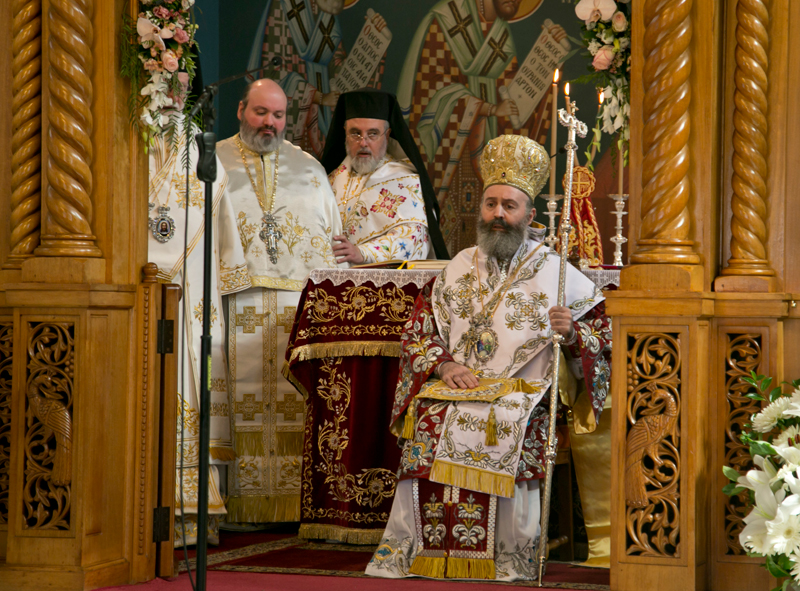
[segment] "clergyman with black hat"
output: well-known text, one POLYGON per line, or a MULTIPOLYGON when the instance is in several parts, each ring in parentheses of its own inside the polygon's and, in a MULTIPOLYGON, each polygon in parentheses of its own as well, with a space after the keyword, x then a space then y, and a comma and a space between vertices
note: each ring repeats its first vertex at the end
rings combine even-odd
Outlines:
POLYGON ((394 95, 372 89, 345 93, 340 96, 336 107, 322 160, 338 203, 344 234, 334 236, 333 252, 339 263, 363 264, 402 259, 448 258, 439 227, 439 208, 434 196, 433 188, 418 150, 397 105, 394 95))
POLYGON ((608 390, 611 326, 605 315, 602 292, 577 269, 567 266, 565 306, 556 306, 560 267, 558 254, 534 238, 528 228, 534 216, 533 201, 549 175, 549 154, 532 139, 508 134, 489 141, 480 161, 484 185, 477 236, 479 245, 459 252, 436 279, 424 286, 402 336, 402 353, 391 427, 403 446, 398 484, 385 534, 365 573, 388 578, 415 576, 462 579, 531 580, 538 576, 536 556, 540 516, 539 479, 543 477, 544 449, 547 438, 552 331, 560 332, 569 361, 561 366, 576 379, 585 376, 585 391, 571 400, 574 415, 596 426, 608 390))

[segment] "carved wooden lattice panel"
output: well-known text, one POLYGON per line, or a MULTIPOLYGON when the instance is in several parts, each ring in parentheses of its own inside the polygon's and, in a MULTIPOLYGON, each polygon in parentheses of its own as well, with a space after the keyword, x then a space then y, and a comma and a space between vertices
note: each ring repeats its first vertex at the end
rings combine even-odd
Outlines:
MULTIPOLYGON (((760 403, 744 396, 752 388, 741 379, 749 376, 751 371, 757 371, 762 361, 762 337, 758 334, 744 334, 728 333, 726 347, 725 387, 727 406, 727 416, 725 434, 725 450, 724 465, 730 466, 743 474, 753 467, 748 447, 742 444, 739 437, 744 424, 749 422, 752 414, 761 410, 760 403)), ((739 535, 744 526, 743 520, 750 508, 747 490, 736 496, 726 497, 724 519, 726 538, 726 555, 746 555, 739 542, 739 535)))
POLYGON ((66 322, 32 322, 28 324, 25 420, 25 444, 22 529, 49 530, 70 530, 70 525, 73 431, 72 427, 74 363, 74 324, 66 322))
POLYGON ((680 488, 681 460, 680 456, 681 366, 681 353, 679 335, 675 333, 641 333, 628 335, 626 451, 625 484, 626 518, 626 555, 676 558, 680 557, 680 488))
POLYGON ((8 524, 9 505, 10 467, 11 443, 10 425, 11 421, 12 370, 13 350, 13 324, 9 322, 0 322, 0 525, 8 524))

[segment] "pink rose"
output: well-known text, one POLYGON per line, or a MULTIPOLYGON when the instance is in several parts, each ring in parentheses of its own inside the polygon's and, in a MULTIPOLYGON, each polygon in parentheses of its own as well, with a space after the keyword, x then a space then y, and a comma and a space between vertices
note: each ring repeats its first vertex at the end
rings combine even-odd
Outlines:
POLYGON ((613 46, 609 45, 603 45, 595 55, 592 64, 596 71, 607 70, 613 61, 615 56, 613 46))
MULTIPOLYGON (((176 42, 183 44, 189 41, 189 36, 184 29, 178 27, 175 31, 174 38, 176 42)), ((623 17, 624 19, 624 14, 623 17)))
POLYGON ((620 33, 625 31, 627 27, 628 23, 626 16, 620 11, 616 11, 612 18, 612 29, 616 32, 620 33))
POLYGON ((168 19, 170 16, 170 10, 162 6, 158 6, 153 9, 153 14, 157 17, 163 19, 168 19))
POLYGON ((161 59, 163 66, 166 70, 170 72, 174 72, 178 69, 179 65, 178 58, 172 50, 168 50, 161 53, 161 59))

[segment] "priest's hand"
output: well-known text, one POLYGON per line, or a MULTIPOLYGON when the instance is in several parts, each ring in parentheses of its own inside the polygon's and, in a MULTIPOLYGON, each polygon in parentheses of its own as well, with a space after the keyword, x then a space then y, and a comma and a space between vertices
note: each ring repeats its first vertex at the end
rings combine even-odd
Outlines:
POLYGON ((354 264, 360 264, 365 262, 364 258, 358 247, 354 245, 343 235, 333 236, 334 244, 332 247, 333 253, 336 258, 338 264, 346 262, 354 264))
POLYGON ((448 361, 441 364, 437 369, 439 375, 448 387, 454 389, 465 389, 474 388, 479 385, 479 380, 467 367, 459 363, 452 361, 448 361))
POLYGON ((575 332, 574 330, 572 314, 569 308, 561 306, 554 306, 548 310, 548 312, 552 329, 560 333, 566 341, 570 341, 573 339, 575 332))

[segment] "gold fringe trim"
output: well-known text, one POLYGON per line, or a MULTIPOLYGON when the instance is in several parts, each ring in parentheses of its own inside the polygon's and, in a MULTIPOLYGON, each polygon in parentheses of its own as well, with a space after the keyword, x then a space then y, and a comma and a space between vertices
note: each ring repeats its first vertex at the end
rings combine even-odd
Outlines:
POLYGON ((483 559, 461 558, 447 557, 447 578, 466 579, 486 579, 493 580, 496 578, 495 563, 493 559, 483 559))
POLYGON ((458 465, 435 459, 428 478, 432 481, 503 497, 514 498, 514 476, 499 474, 465 466, 458 465))
POLYGON ((263 434, 260 430, 255 432, 236 432, 234 439, 234 448, 238 456, 264 456, 263 441, 263 434))
POLYGON ((341 526, 322 524, 311 524, 305 523, 300 526, 298 537, 304 539, 315 539, 336 540, 344 543, 358 545, 378 545, 382 540, 384 529, 353 529, 341 526))
POLYGON ((414 574, 425 577, 441 579, 445 578, 446 560, 445 556, 439 557, 417 556, 409 569, 409 574, 414 574))
POLYGON ((402 352, 400 342, 394 341, 347 341, 343 342, 318 343, 297 347, 293 349, 289 363, 329 357, 356 356, 381 356, 400 357, 402 352))
POLYGON ((279 456, 298 456, 302 455, 304 437, 303 436, 303 432, 276 432, 276 454, 279 456))
POLYGON ((235 461, 235 453, 232 447, 210 447, 210 457, 215 460, 222 461, 235 461))
MULTIPOLYGON (((297 280, 271 277, 269 276, 251 276, 252 287, 259 287, 282 290, 302 292, 304 280, 297 280)), ((261 168, 255 167, 259 170, 261 168)))
POLYGON ((304 398, 308 398, 308 393, 304 387, 297 379, 292 373, 288 362, 284 362, 281 372, 284 377, 298 390, 304 398))
POLYGON ((229 497, 226 505, 228 512, 227 521, 233 523, 267 523, 300 521, 300 494, 289 496, 275 496, 271 497, 257 496, 240 497, 236 496, 229 497))

